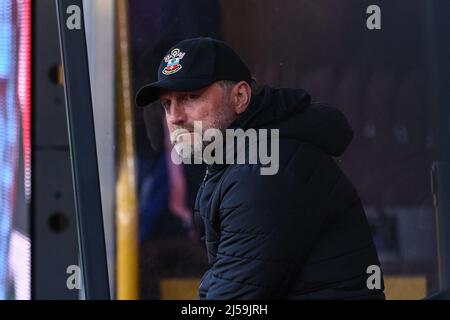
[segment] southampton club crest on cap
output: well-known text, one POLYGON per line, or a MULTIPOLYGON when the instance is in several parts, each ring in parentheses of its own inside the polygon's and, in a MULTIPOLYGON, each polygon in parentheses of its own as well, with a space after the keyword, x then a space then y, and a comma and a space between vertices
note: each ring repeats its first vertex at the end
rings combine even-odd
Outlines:
POLYGON ((161 72, 165 75, 170 75, 175 73, 182 69, 182 64, 181 66, 180 61, 185 55, 185 53, 180 51, 180 50, 181 49, 175 48, 169 54, 164 57, 164 61, 168 64, 167 65, 161 72))

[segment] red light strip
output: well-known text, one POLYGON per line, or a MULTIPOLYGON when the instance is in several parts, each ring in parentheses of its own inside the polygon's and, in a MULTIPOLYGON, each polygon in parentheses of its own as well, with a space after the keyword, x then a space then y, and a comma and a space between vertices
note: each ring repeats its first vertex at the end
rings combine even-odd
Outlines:
POLYGON ((23 136, 24 156, 24 177, 25 197, 28 202, 31 198, 31 75, 31 63, 32 41, 31 25, 32 21, 31 14, 31 0, 18 0, 19 16, 19 25, 21 30, 18 54, 19 55, 18 64, 18 96, 21 108, 23 136))

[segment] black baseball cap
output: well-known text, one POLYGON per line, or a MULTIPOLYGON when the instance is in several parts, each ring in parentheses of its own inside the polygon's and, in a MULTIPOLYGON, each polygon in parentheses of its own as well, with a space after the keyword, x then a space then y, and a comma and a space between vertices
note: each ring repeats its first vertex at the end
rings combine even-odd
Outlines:
POLYGON ((145 106, 155 101, 159 98, 159 93, 160 89, 165 89, 177 91, 190 91, 200 89, 220 80, 246 81, 251 85, 251 75, 248 68, 234 50, 222 41, 207 37, 201 37, 199 38, 185 39, 171 48, 164 57, 161 62, 158 71, 158 81, 146 85, 139 89, 136 95, 135 101, 137 106, 145 106))

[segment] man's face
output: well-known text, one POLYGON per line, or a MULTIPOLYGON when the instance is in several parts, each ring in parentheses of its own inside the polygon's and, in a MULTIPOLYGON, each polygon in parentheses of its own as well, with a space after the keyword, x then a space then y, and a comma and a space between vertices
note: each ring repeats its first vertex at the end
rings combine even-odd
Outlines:
MULTIPOLYGON (((172 145, 194 141, 194 121, 201 121, 202 125, 202 133, 211 128, 222 130, 226 129, 237 116, 230 102, 230 91, 223 88, 219 83, 216 82, 208 86, 199 90, 186 92, 170 91, 162 91, 160 97, 160 101, 165 111, 167 125, 170 132, 172 145), (189 131, 189 136, 177 135, 177 129, 185 129, 189 131)), ((199 147, 194 146, 194 149, 199 147)))

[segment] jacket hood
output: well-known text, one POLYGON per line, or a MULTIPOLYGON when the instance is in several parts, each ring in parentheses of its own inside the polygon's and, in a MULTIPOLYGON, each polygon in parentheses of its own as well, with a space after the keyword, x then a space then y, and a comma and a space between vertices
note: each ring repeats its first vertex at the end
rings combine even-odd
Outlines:
POLYGON ((250 128, 279 129, 280 138, 286 138, 295 139, 313 144, 321 149, 328 154, 334 156, 338 156, 342 155, 350 143, 353 137, 353 131, 343 113, 337 109, 327 105, 318 103, 312 103, 310 95, 305 91, 301 89, 289 89, 285 88, 279 89, 272 88, 268 86, 263 86, 252 96, 251 101, 245 112, 229 126, 232 129, 241 128, 245 130, 250 128))

